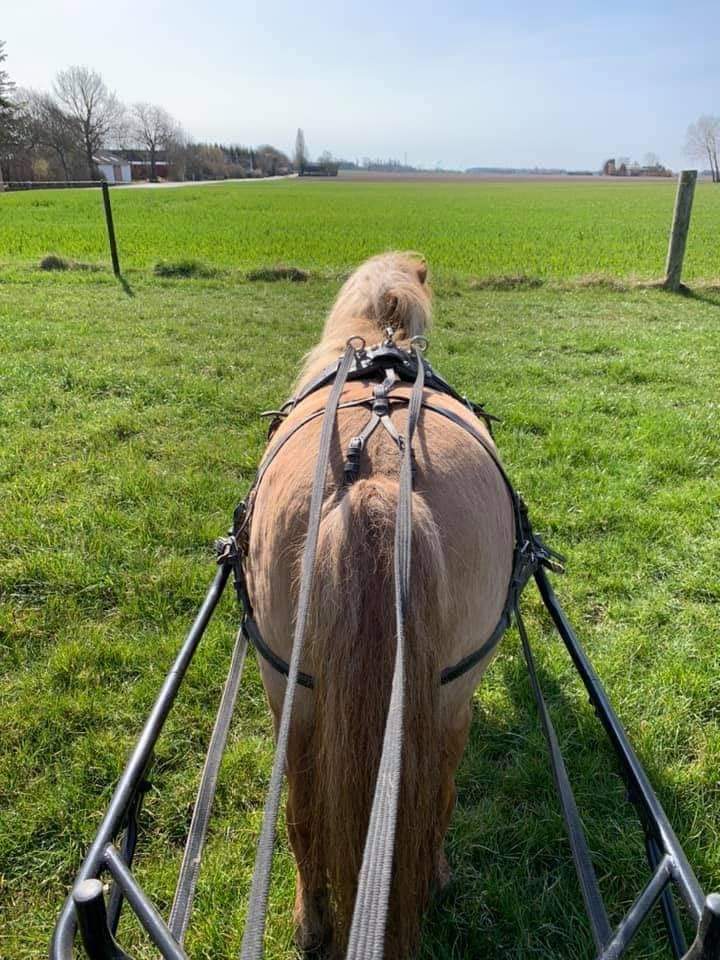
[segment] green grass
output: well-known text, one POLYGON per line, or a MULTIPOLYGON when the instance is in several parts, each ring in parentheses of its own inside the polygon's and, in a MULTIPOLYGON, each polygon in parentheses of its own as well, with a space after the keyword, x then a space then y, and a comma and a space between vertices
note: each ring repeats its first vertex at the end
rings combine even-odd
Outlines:
MULTIPOLYGON (((102 234, 75 222, 96 215, 97 196, 63 193, 64 216, 57 195, 0 197, 0 218, 11 208, 15 259, 0 290, 0 957, 21 960, 43 956, 55 916, 162 678, 213 572, 210 544, 226 527, 264 446, 259 412, 285 397, 303 352, 312 345, 338 285, 332 281, 245 283, 236 278, 164 280, 139 272, 163 258, 245 266, 282 259, 329 270, 371 252, 362 232, 375 220, 372 250, 393 244, 423 248, 435 265, 481 273, 539 269, 539 239, 515 246, 482 244, 506 220, 478 190, 397 191, 414 223, 448 203, 459 223, 452 237, 430 216, 425 234, 382 212, 385 189, 363 204, 339 185, 207 187, 189 252, 176 218, 197 207, 196 191, 113 194, 124 259, 138 268, 129 297, 103 273, 41 274, 22 265, 50 251, 84 259, 102 258, 102 234), (278 225, 258 228, 280 197, 288 203, 278 225), (158 215, 140 219, 141 195, 158 215), (234 229, 223 223, 223 205, 231 205, 234 229), (334 229, 344 218, 350 223, 347 241, 334 229), (311 203, 319 216, 297 226, 311 203)), ((449 277, 438 285, 431 359, 449 380, 505 418, 496 435, 509 471, 531 505, 535 526, 569 557, 569 574, 556 585, 706 888, 720 888, 720 847, 716 814, 720 797, 720 675, 717 656, 720 438, 717 430, 720 298, 673 297, 656 291, 477 289, 449 277)), ((459 772, 459 801, 448 843, 456 883, 427 919, 421 958, 587 958, 592 951, 551 778, 514 632, 477 696, 471 743, 459 772)), ((188 948, 194 958, 236 957, 271 757, 270 723, 256 667, 250 663, 223 772, 188 948)), ((609 752, 559 643, 544 629, 537 599, 529 593, 525 605, 545 683, 613 920, 618 920, 643 884, 641 841, 609 752)), ((237 619, 229 596, 204 641, 161 743, 141 836, 137 875, 165 913, 169 906, 196 783, 237 619)), ((274 874, 267 957, 291 957, 292 861, 283 835, 274 874)), ((666 223, 673 190, 654 186, 637 190, 595 188, 600 206, 653 197, 640 233, 633 217, 611 227, 639 239, 666 223)), ((608 259, 652 273, 650 250, 598 244, 608 259)), ((128 919, 121 930, 123 943, 138 958, 154 955, 128 919)), ((656 927, 649 925, 632 956, 662 958, 656 927)), ((546 234, 553 271, 570 255, 566 237, 546 234)), ((717 275, 714 248, 694 253, 701 273, 717 275)), ((488 191, 522 212, 533 205, 519 192, 488 191)), ((579 246, 570 273, 589 270, 587 249, 579 246)), ((543 202, 561 212, 561 193, 544 186, 543 202)), ((717 195, 699 191, 698 223, 717 195)))
MULTIPOLYGON (((422 249, 436 271, 487 277, 520 274, 543 278, 564 279, 596 274, 653 279, 663 274, 675 189, 675 182, 491 183, 325 183, 292 180, 268 183, 247 183, 166 190, 118 190, 111 192, 122 268, 147 270, 160 260, 181 261, 194 258, 216 267, 250 270, 285 262, 308 270, 342 271, 381 249, 422 249)), ((12 193, 0 196, 0 276, 21 264, 34 265, 48 253, 93 262, 109 261, 99 190, 12 193)), ((720 209, 720 190, 702 182, 697 188, 684 275, 690 280, 720 278, 720 248, 715 240, 720 209)))

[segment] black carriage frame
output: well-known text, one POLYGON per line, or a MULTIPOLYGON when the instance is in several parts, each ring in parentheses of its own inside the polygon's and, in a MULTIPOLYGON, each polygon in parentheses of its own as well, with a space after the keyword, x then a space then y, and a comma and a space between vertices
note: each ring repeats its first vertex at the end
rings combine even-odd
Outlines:
MULTIPOLYGON (((615 960, 623 956, 641 924, 659 900, 670 950, 675 960, 720 960, 720 894, 705 896, 660 802, 597 675, 556 596, 542 566, 533 574, 544 604, 572 660, 617 757, 629 796, 636 808, 644 831, 650 878, 620 923, 614 929, 610 924, 555 730, 542 692, 531 647, 521 617, 518 622, 523 651, 548 748, 574 862, 594 942, 596 960, 615 960), (674 895, 675 890, 684 902, 697 934, 688 949, 674 895)), ((89 960, 131 960, 114 939, 123 905, 126 901, 165 960, 186 960, 188 954, 135 878, 131 870, 138 834, 138 820, 156 744, 192 659, 232 573, 235 561, 226 551, 219 556, 219 568, 183 644, 165 680, 57 922, 50 947, 50 960, 72 960, 78 929, 89 960), (101 877, 108 874, 112 881, 107 902, 101 877)))

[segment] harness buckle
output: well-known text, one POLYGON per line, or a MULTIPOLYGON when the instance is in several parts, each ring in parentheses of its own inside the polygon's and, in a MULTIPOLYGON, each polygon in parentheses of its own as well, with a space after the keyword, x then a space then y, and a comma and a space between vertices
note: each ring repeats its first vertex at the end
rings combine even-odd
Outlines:
POLYGON ((385 395, 376 395, 372 405, 372 410, 377 416, 381 418, 389 414, 389 399, 385 395))
POLYGON ((240 556, 237 542, 233 533, 229 533, 226 537, 220 537, 215 541, 216 561, 219 566, 229 565, 236 566, 240 556))
POLYGON ((364 446, 364 439, 360 436, 355 436, 350 440, 347 451, 347 458, 344 464, 343 470, 345 483, 349 485, 355 482, 359 474, 361 456, 364 446))
POLYGON ((561 574, 565 572, 566 557, 546 545, 540 535, 533 530, 529 517, 528 508, 522 496, 518 491, 517 495, 520 517, 520 524, 521 528, 517 535, 522 539, 522 546, 520 550, 520 556, 525 562, 530 573, 542 566, 555 573, 561 574))

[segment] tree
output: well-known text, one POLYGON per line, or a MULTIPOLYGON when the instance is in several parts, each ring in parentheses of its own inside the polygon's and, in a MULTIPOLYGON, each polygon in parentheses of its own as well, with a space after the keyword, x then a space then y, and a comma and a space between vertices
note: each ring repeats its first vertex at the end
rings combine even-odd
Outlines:
POLYGON ((286 154, 269 144, 264 144, 257 147, 254 153, 254 167, 264 176, 275 176, 281 174, 287 173, 290 168, 290 161, 286 154))
POLYGON ((99 73, 84 66, 73 66, 58 73, 54 85, 55 96, 63 109, 77 124, 88 173, 91 179, 99 179, 97 167, 93 158, 103 147, 111 136, 117 135, 122 125, 124 110, 114 92, 110 91, 99 73))
POLYGON ((720 117, 707 115, 702 115, 697 122, 688 126, 685 152, 692 158, 703 162, 708 161, 714 183, 720 183, 720 117))
POLYGON ((643 165, 648 168, 658 168, 662 165, 659 157, 655 152, 649 152, 644 155, 643 165))
POLYGON ((15 87, 6 71, 1 67, 7 58, 5 51, 5 41, 0 41, 0 186, 3 182, 1 161, 4 154, 14 145, 17 132, 17 106, 13 98, 13 94, 15 87))
POLYGON ((150 181, 157 181, 156 164, 158 151, 169 151, 181 138, 179 125, 166 110, 159 106, 147 103, 140 102, 132 105, 130 112, 130 132, 135 141, 147 151, 150 165, 150 181))
POLYGON ((302 129, 298 128, 295 141, 294 160, 295 167, 298 173, 302 174, 308 161, 306 144, 304 134, 302 129))
POLYGON ((64 179, 69 180, 72 176, 72 168, 78 166, 78 145, 83 138, 78 121, 64 112, 50 94, 29 90, 22 93, 23 110, 25 121, 27 147, 32 150, 38 147, 48 150, 59 164, 64 179))

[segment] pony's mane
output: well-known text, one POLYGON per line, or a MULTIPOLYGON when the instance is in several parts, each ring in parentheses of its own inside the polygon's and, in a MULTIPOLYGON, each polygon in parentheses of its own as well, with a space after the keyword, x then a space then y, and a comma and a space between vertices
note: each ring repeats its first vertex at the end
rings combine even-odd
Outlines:
POLYGON ((369 345, 385 338, 387 331, 391 329, 394 341, 400 343, 427 332, 431 318, 431 292, 427 282, 427 267, 423 257, 414 253, 392 252, 376 256, 368 260, 355 270, 342 287, 326 321, 321 340, 307 355, 297 385, 299 386, 320 372, 342 353, 348 338, 355 336, 363 336, 369 345))

